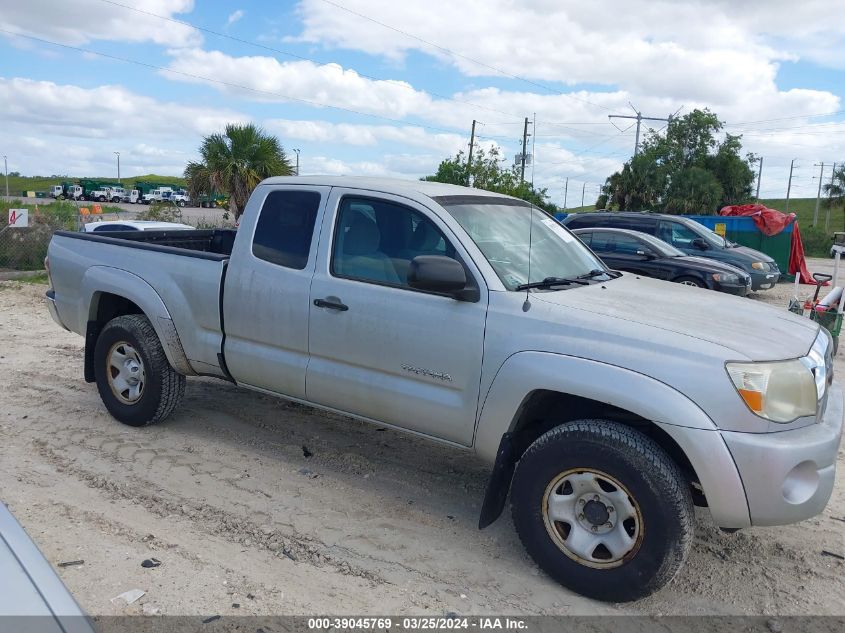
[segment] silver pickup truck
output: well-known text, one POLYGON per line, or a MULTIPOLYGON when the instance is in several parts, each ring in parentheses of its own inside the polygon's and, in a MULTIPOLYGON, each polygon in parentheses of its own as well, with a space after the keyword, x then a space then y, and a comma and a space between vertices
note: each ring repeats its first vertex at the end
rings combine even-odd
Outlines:
POLYGON ((331 177, 268 178, 251 195, 239 229, 112 234, 56 233, 48 250, 49 308, 57 324, 85 336, 84 379, 95 382, 106 408, 119 421, 136 427, 161 421, 173 412, 185 392, 187 376, 213 376, 249 388, 421 435, 474 453, 492 466, 478 525, 486 527, 500 516, 509 495, 515 527, 526 549, 551 577, 581 594, 608 601, 636 600, 667 584, 681 567, 693 541, 694 505, 707 506, 715 524, 727 530, 798 522, 821 513, 831 494, 843 420, 842 393, 832 379, 832 343, 828 334, 811 321, 752 301, 612 271, 564 227, 526 202, 487 192, 439 183, 331 177))

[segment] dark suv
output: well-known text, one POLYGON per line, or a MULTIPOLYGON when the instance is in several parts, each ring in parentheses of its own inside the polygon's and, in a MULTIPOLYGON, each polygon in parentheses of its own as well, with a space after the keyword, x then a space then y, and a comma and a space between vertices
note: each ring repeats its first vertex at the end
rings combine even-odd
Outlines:
POLYGON ((569 229, 600 227, 629 229, 652 235, 672 245, 686 254, 709 258, 735 266, 748 273, 752 280, 752 290, 770 289, 779 281, 781 273, 775 261, 769 256, 747 247, 734 244, 693 220, 680 216, 647 212, 621 212, 600 211, 586 213, 570 214, 562 222, 569 229))

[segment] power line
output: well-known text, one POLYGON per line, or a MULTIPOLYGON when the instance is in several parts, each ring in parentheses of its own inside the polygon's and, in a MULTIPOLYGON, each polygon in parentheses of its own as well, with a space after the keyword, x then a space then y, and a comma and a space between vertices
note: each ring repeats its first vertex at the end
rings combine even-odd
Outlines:
POLYGON ((361 112, 353 109, 292 96, 277 92, 270 91, 185 72, 150 63, 65 44, 30 35, 21 34, 5 29, 0 28, 0 33, 11 35, 71 50, 152 69, 235 88, 303 103, 313 106, 327 108, 399 124, 409 127, 417 127, 449 134, 460 134, 456 131, 424 124, 413 123, 372 113, 361 112))
POLYGON ((611 112, 616 112, 616 110, 567 93, 561 92, 545 85, 508 72, 486 63, 456 52, 452 50, 405 31, 343 6, 331 0, 321 0, 325 3, 400 34, 423 43, 440 51, 465 60, 498 73, 506 77, 526 83, 543 89, 549 92, 563 96, 611 112))
POLYGON ((802 115, 797 115, 793 116, 767 119, 752 121, 746 121, 731 123, 725 123, 723 127, 736 127, 734 126, 762 123, 790 120, 809 118, 816 118, 836 115, 845 113, 845 110, 840 110, 831 112, 802 115))
MULTIPOLYGON (((183 20, 170 17, 117 2, 113 0, 101 0, 101 2, 173 23, 190 27, 202 32, 250 46, 303 61, 311 62, 320 66, 325 66, 326 62, 321 62, 295 53, 224 33, 183 20)), ((517 117, 517 115, 499 110, 488 106, 429 91, 425 91, 431 95, 446 100, 455 102, 504 115, 510 117, 517 117)), ((390 79, 366 74, 355 70, 359 76, 375 81, 390 82, 402 88, 417 92, 413 86, 390 79)), ((521 123, 521 116, 519 121, 515 123, 521 123)))

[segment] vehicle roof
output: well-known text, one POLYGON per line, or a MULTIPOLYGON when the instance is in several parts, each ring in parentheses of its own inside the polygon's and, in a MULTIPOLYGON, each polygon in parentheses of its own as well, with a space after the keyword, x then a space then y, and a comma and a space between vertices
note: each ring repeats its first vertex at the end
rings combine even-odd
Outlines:
POLYGON ((499 197, 511 197, 500 193, 445 183, 395 178, 317 175, 319 176, 290 176, 272 177, 264 180, 261 184, 272 185, 305 185, 330 186, 352 188, 360 188, 398 195, 419 194, 432 198, 440 196, 457 195, 465 195, 499 197))
POLYGON ((159 229, 163 230, 179 228, 192 229, 196 228, 187 224, 159 221, 142 220, 107 220, 91 222, 85 224, 86 230, 91 230, 101 225, 108 224, 117 224, 130 226, 139 230, 154 230, 159 229))
POLYGON ((595 227, 587 227, 571 229, 571 232, 576 234, 590 232, 605 232, 625 234, 631 234, 637 237, 644 235, 650 237, 654 237, 639 231, 632 229, 609 227, 603 227, 597 226, 595 227))
POLYGON ((606 216, 634 217, 665 218, 680 220, 689 220, 688 216, 661 213, 648 210, 634 211, 621 211, 600 210, 596 211, 592 211, 568 214, 568 217, 577 216, 597 215, 606 216))

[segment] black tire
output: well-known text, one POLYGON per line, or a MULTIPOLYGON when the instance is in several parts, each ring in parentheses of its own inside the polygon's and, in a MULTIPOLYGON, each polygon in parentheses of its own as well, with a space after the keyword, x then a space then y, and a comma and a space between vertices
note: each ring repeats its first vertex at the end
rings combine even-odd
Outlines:
MULTIPOLYGON (((671 581, 681 567, 691 548, 694 528, 694 511, 690 491, 679 468, 659 445, 638 431, 618 423, 601 420, 579 420, 556 427, 537 439, 520 458, 512 483, 511 506, 514 524, 524 547, 542 569, 561 584, 582 595, 602 601, 625 602, 640 599, 656 591, 671 581), (631 518, 612 528, 626 530, 634 544, 619 560, 589 562, 569 551, 566 545, 577 529, 592 543, 596 542, 585 528, 570 526, 568 533, 563 523, 548 518, 546 499, 551 494, 577 494, 577 490, 566 493, 566 483, 555 489, 562 477, 583 477, 586 471, 595 471, 606 485, 611 478, 623 486, 605 494, 621 494, 637 512, 633 520, 641 522, 631 535, 631 518)), ((612 507, 599 521, 622 515, 624 502, 613 501, 620 507, 614 516, 612 507)), ((603 556, 604 543, 592 546, 590 557, 603 556)), ((583 508, 582 499, 572 496, 572 507, 583 508)), ((581 511, 575 521, 585 522, 586 509, 581 511)), ((611 507, 597 504, 591 510, 611 507)), ((614 555, 605 547, 609 560, 614 555)))
POLYGON ((701 288, 707 288, 707 285, 700 279, 694 277, 688 276, 684 276, 674 279, 673 281, 684 285, 695 286, 701 288))
POLYGON ((134 314, 117 317, 106 324, 96 342, 94 357, 96 383, 102 400, 110 414, 119 421, 130 426, 143 426, 159 422, 171 414, 185 394, 186 377, 178 373, 170 366, 158 337, 150 322, 145 316, 134 314), (140 359, 144 379, 138 400, 129 403, 120 399, 113 388, 108 374, 113 373, 110 362, 112 350, 121 344, 128 344, 140 359))
POLYGON ((187 204, 183 201, 178 201, 177 204, 180 207, 185 207, 186 205, 187 204))
POLYGON ((106 200, 105 196, 99 196, 98 199, 99 202, 105 202, 106 200))

